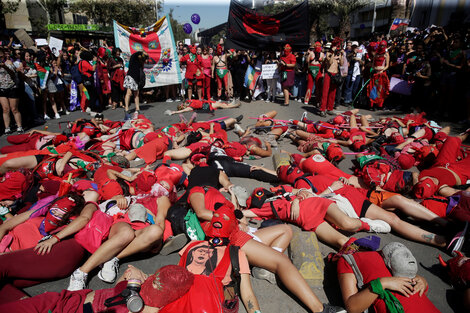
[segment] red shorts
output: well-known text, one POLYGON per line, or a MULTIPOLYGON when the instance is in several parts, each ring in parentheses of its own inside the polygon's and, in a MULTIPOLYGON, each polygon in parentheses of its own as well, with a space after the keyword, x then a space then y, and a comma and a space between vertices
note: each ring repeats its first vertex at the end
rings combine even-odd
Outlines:
POLYGON ((162 138, 158 138, 144 144, 142 147, 135 149, 135 152, 139 158, 144 159, 146 164, 152 164, 157 160, 163 158, 164 151, 167 151, 168 147, 167 143, 167 139, 162 138))
MULTIPOLYGON (((196 86, 202 87, 203 81, 202 79, 196 79, 196 86)), ((195 81, 192 79, 188 79, 187 82, 189 86, 193 86, 194 84, 193 82, 195 81)))

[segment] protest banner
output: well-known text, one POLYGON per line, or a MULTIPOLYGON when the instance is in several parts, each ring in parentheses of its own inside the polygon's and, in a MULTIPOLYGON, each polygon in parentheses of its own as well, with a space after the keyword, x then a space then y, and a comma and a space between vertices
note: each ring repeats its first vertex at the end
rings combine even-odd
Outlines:
POLYGON ((33 46, 34 46, 34 42, 32 38, 28 35, 24 29, 20 29, 14 32, 15 35, 21 43, 25 48, 29 48, 33 46))
POLYGON ((126 71, 127 70, 130 56, 137 51, 145 51, 149 56, 148 62, 145 64, 144 71, 146 78, 146 83, 145 88, 149 88, 167 85, 177 84, 181 84, 181 75, 179 62, 172 30, 167 17, 165 16, 152 25, 144 28, 138 28, 126 26, 114 21, 114 34, 116 47, 119 47, 122 51, 121 57, 124 59, 126 71))
POLYGON ((61 50, 62 50, 63 44, 63 40, 50 36, 49 41, 49 46, 51 50, 55 57, 58 57, 61 50))
POLYGON ((262 67, 262 74, 261 74, 263 79, 272 79, 280 77, 277 69, 278 68, 277 64, 263 64, 262 67))

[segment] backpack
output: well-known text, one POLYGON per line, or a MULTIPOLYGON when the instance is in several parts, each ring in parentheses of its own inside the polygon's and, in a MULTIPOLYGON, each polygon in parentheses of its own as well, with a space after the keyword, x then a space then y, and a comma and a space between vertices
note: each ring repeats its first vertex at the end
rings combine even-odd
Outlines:
POLYGON ((83 79, 82 75, 79 70, 79 65, 81 61, 77 64, 74 64, 71 68, 70 72, 72 77, 72 79, 77 85, 83 83, 83 79))

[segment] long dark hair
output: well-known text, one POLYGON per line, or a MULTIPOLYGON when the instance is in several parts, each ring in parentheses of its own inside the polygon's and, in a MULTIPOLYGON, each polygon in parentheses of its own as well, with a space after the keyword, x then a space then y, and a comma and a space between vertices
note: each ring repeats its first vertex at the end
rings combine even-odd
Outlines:
POLYGON ((207 245, 200 245, 202 246, 197 246, 191 249, 188 253, 187 259, 186 262, 186 266, 190 265, 193 261, 194 260, 193 255, 194 252, 199 249, 213 249, 213 253, 211 257, 206 261, 204 271, 200 274, 209 276, 212 272, 213 272, 217 265, 217 249, 214 247, 207 245))

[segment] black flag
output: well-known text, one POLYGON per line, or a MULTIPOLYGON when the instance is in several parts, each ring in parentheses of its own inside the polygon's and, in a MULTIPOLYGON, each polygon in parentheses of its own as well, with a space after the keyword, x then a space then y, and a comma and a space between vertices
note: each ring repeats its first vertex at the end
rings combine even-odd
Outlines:
POLYGON ((308 48, 309 44, 309 25, 308 2, 304 1, 288 10, 278 14, 269 16, 260 14, 239 4, 236 0, 232 0, 230 6, 227 31, 227 40, 225 44, 226 48, 242 49, 247 50, 275 50, 288 42, 294 50, 300 50, 308 48))

